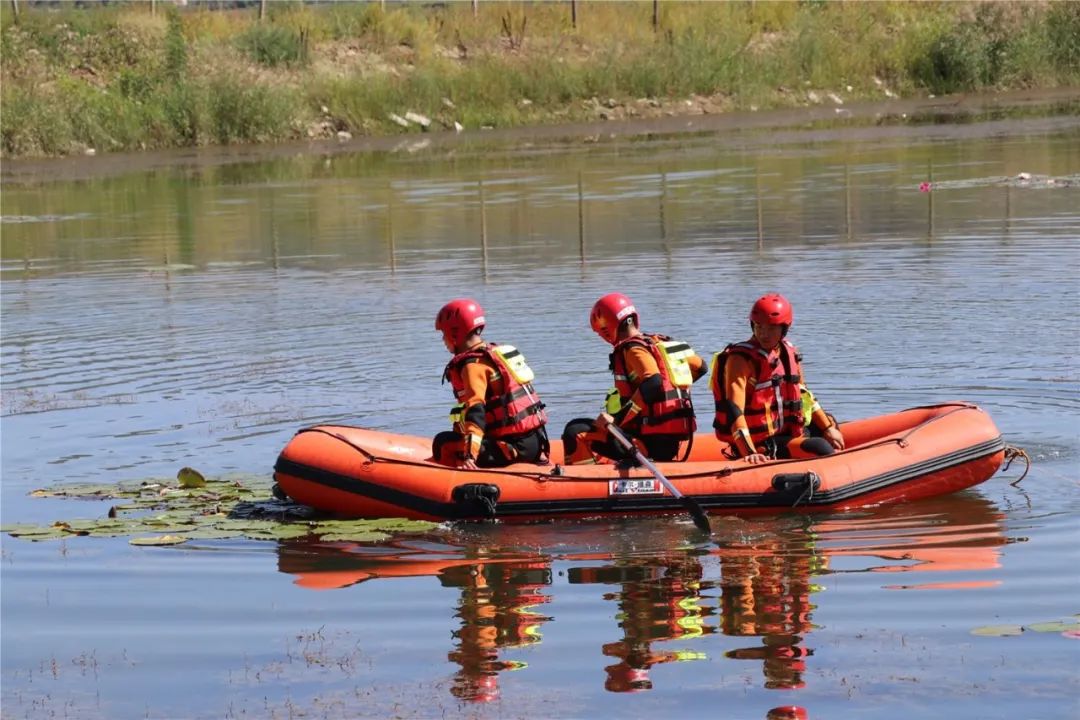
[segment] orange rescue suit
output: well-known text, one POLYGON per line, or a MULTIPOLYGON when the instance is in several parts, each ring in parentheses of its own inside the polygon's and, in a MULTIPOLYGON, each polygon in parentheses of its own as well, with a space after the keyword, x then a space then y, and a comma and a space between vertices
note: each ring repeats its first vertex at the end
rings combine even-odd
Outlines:
POLYGON ((461 421, 455 424, 455 430, 463 435, 471 435, 479 437, 503 438, 525 434, 544 426, 547 420, 544 405, 530 383, 521 384, 500 356, 492 350, 492 344, 485 343, 452 357, 444 372, 444 380, 449 380, 462 410, 461 421))
MULTIPOLYGON (((800 355, 794 345, 783 339, 771 353, 752 340, 730 345, 714 357, 711 382, 715 403, 715 417, 713 425, 719 438, 733 444, 742 457, 760 451, 762 443, 770 437, 782 434, 798 439, 803 433, 800 355)), ((826 417, 824 426, 830 424, 826 417)))
MULTIPOLYGON (((679 388, 672 382, 666 361, 662 357, 658 343, 670 340, 668 336, 651 334, 631 337, 616 343, 610 356, 610 364, 616 386, 624 408, 616 417, 617 423, 635 434, 689 436, 696 430, 696 422, 688 388, 679 388), (658 392, 642 393, 642 385, 647 379, 659 375, 660 385, 658 392)), ((705 373, 705 363, 695 354, 688 358, 692 376, 695 381, 705 373)))

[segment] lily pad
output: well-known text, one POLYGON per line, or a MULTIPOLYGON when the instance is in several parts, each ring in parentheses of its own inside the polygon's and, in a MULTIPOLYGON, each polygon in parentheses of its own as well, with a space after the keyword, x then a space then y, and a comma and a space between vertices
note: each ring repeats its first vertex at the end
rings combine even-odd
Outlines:
POLYGON ((233 530, 248 534, 252 532, 269 531, 279 524, 268 520, 226 518, 213 523, 215 528, 233 530))
POLYGON ((132 538, 128 543, 139 546, 166 546, 182 544, 188 540, 187 536, 175 535, 162 535, 160 536, 140 537, 132 538))
POLYGON ((38 541, 64 538, 73 535, 62 527, 53 526, 45 527, 39 526, 20 530, 9 534, 30 541, 38 541))
POLYGON ((35 497, 84 498, 94 500, 123 499, 108 508, 103 517, 74 519, 45 526, 26 524, 7 524, 0 531, 29 540, 41 540, 83 535, 102 537, 149 534, 153 537, 135 537, 130 541, 136 545, 177 545, 189 539, 219 539, 239 537, 261 540, 287 540, 316 536, 328 541, 378 542, 395 533, 429 531, 440 526, 435 523, 394 518, 374 520, 344 520, 330 519, 311 508, 271 497, 272 477, 235 474, 218 478, 207 478, 192 468, 186 467, 177 472, 176 480, 161 478, 122 482, 115 485, 85 483, 61 485, 33 491, 35 497))
POLYGON ((40 529, 41 526, 23 523, 21 524, 9 524, 0 526, 0 533, 10 534, 14 536, 18 536, 22 534, 34 532, 40 529))
POLYGON ((59 485, 54 487, 37 489, 29 494, 34 497, 77 497, 110 498, 121 497, 129 493, 116 485, 100 484, 72 484, 68 485, 59 485))
POLYGON ((307 525, 301 524, 279 524, 269 529, 245 532, 245 537, 258 540, 280 540, 293 539, 310 536, 312 530, 307 525))
POLYGON ((985 626, 973 629, 970 633, 977 636, 996 637, 1002 637, 1019 636, 1024 632, 1024 628, 1019 625, 999 625, 997 626, 985 626))
POLYGON ((159 498, 137 498, 131 502, 115 505, 113 509, 118 513, 125 512, 140 511, 156 509, 164 506, 164 501, 159 498))
POLYGON ((225 539, 239 537, 243 535, 241 531, 221 529, 212 527, 207 527, 194 530, 185 534, 185 537, 192 539, 225 539))
MULTIPOLYGON (((95 528, 88 531, 87 535, 91 537, 117 537, 131 535, 133 531, 130 527, 122 527, 113 526, 107 527, 95 528)), ((143 531, 146 529, 141 527, 134 531, 139 532, 143 531)))
POLYGON ((181 488, 193 488, 204 487, 207 483, 205 477, 195 469, 188 467, 182 467, 177 474, 177 479, 181 488))
POLYGON ((144 517, 142 520, 148 524, 193 524, 196 518, 191 513, 186 511, 169 510, 153 516, 144 517))
POLYGON ((413 520, 405 518, 385 518, 383 519, 371 520, 363 521, 370 523, 381 530, 392 531, 423 532, 436 528, 440 524, 434 522, 419 520, 413 520))
POLYGON ((1044 622, 1025 625, 1023 629, 1035 632, 1061 632, 1072 629, 1078 629, 1077 623, 1068 622, 1044 622))

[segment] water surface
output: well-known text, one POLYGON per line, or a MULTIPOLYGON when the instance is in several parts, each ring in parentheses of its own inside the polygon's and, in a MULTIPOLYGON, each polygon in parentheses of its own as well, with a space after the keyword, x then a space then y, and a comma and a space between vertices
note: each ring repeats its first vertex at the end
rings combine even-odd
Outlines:
MULTIPOLYGON (((1052 114, 1042 118, 896 127, 834 124, 778 129, 500 142, 173 166, 94 178, 5 183, 2 198, 2 522, 102 516, 108 504, 29 498, 27 492, 48 485, 171 477, 185 464, 207 473, 269 476, 277 453, 300 426, 333 421, 429 436, 443 429, 451 391, 438 380, 448 356, 432 326, 435 312, 448 298, 471 294, 487 308, 489 338, 518 345, 530 359, 557 432, 572 417, 596 414, 608 384, 606 348, 587 327, 588 308, 600 294, 619 289, 634 298, 646 328, 686 339, 704 356, 748 335, 746 310, 765 291, 783 291, 796 307, 791 338, 803 349, 810 387, 841 420, 958 398, 987 408, 1007 441, 1032 455, 1033 470, 1017 487, 1018 465, 970 491, 926 502, 828 516, 714 519, 715 538, 705 543, 682 517, 510 526, 448 527, 379 544, 203 540, 171 549, 133 547, 123 538, 30 542, 3 537, 3 713, 5 717, 717 717, 763 718, 773 706, 801 705, 814 717, 1056 718, 1079 713, 1078 640, 1039 624, 1077 621, 1077 561, 1080 305, 1080 120, 1052 114), (971 633, 990 626, 1024 626, 1024 633, 971 633)), ((711 405, 704 385, 696 391, 701 419, 711 405)))

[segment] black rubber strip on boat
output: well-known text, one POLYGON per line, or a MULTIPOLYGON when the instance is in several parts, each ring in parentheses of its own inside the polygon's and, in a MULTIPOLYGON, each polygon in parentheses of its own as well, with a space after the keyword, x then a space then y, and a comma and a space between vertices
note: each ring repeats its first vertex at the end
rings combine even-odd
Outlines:
MULTIPOLYGON (((449 519, 481 519, 457 504, 435 501, 378 484, 339 474, 279 457, 275 466, 275 471, 346 492, 433 516, 449 519)), ((818 491, 798 504, 802 508, 832 505, 986 457, 1004 449, 1004 440, 999 436, 994 439, 935 458, 897 468, 833 490, 818 491)), ((609 496, 590 499, 502 502, 497 503, 497 517, 534 516, 556 516, 568 514, 591 514, 678 511, 684 507, 679 500, 669 496, 638 496, 616 497, 609 496)), ((797 497, 787 493, 768 492, 736 494, 690 494, 704 509, 720 509, 729 508, 784 509, 792 507, 797 497)))

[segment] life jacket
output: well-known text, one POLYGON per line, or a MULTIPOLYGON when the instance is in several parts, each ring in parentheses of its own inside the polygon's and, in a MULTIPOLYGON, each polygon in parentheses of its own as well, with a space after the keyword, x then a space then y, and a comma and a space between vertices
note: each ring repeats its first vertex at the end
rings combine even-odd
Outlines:
POLYGON ((721 440, 733 442, 732 426, 736 418, 725 392, 724 370, 728 357, 733 354, 739 354, 748 358, 756 369, 754 386, 748 390, 743 411, 752 442, 758 449, 767 438, 782 434, 795 438, 802 436, 804 424, 803 396, 801 390, 801 358, 795 346, 785 340, 780 341, 778 357, 771 363, 768 352, 752 341, 732 344, 714 356, 711 369, 716 397, 714 426, 721 440))
MULTIPOLYGON (((646 347, 656 360, 662 385, 660 400, 648 404, 642 411, 640 431, 641 435, 672 435, 685 436, 692 435, 696 429, 696 422, 689 390, 694 380, 688 359, 695 353, 686 342, 674 341, 663 335, 641 335, 626 339, 616 344, 610 356, 610 364, 619 398, 618 404, 621 408, 631 399, 636 388, 630 381, 625 360, 625 352, 633 346, 646 347)), ((612 393, 607 404, 608 409, 615 407, 612 393)))
POLYGON ((800 383, 800 387, 802 410, 803 425, 808 428, 811 425, 814 412, 820 409, 820 406, 813 394, 804 384, 800 383))
MULTIPOLYGON (((489 384, 484 406, 485 418, 485 435, 494 438, 516 436, 530 432, 544 426, 547 421, 545 407, 532 385, 534 374, 526 363, 523 355, 513 346, 487 343, 452 357, 444 371, 444 380, 450 380, 456 398, 462 399, 467 391, 462 375, 464 365, 487 358, 497 370, 489 384), (492 390, 494 381, 502 380, 502 393, 494 396, 492 390)), ((451 421, 463 420, 462 406, 458 404, 451 413, 451 421)))

